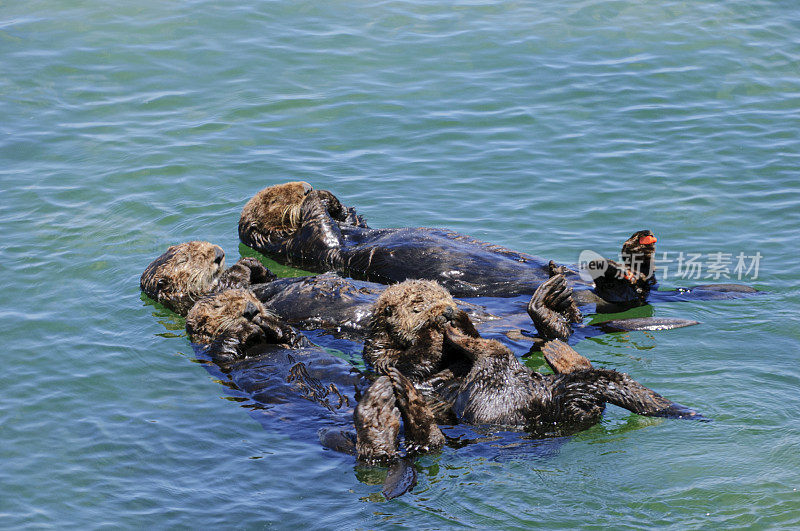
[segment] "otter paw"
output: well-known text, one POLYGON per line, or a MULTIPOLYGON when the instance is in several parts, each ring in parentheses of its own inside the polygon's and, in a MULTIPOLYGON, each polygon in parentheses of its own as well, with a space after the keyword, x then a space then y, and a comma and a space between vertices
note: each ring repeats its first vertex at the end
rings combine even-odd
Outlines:
POLYGON ((527 310, 540 336, 545 339, 566 339, 573 333, 570 324, 582 321, 582 316, 574 301, 572 288, 568 285, 563 275, 557 274, 537 288, 529 303, 527 310))
POLYGON ((418 453, 427 452, 433 449, 441 447, 445 441, 444 436, 436 424, 434 414, 424 399, 410 381, 397 369, 393 367, 386 373, 393 386, 397 406, 403 419, 405 431, 405 446, 408 453, 418 453))
POLYGON ((240 265, 244 268, 249 270, 249 283, 253 284, 270 282, 276 279, 278 277, 262 264, 259 260, 254 257, 243 257, 235 264, 240 265))

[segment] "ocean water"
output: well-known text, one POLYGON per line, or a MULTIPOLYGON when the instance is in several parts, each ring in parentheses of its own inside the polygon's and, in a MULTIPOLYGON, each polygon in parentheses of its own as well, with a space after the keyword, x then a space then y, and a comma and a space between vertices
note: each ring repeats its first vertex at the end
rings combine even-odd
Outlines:
POLYGON ((798 239, 800 234, 800 15, 796 2, 759 0, 716 2, 578 0, 574 2, 395 1, 359 2, 152 1, 124 2, 30 0, 0 3, 0 219, 3 289, 0 324, 4 347, 0 388, 0 528, 229 528, 667 527, 800 526, 800 368, 798 239), (702 325, 666 332, 613 334, 584 341, 574 347, 598 365, 617 369, 714 419, 709 423, 643 418, 610 406, 602 423, 567 440, 537 441, 506 433, 418 460, 419 484, 412 493, 387 503, 380 494, 381 473, 272 426, 196 359, 180 318, 140 296, 137 279, 147 264, 173 243, 202 238, 223 246, 230 262, 251 251, 238 243, 236 226, 243 203, 262 187, 299 178, 331 190, 376 226, 442 226, 512 248, 569 263, 585 248, 612 255, 633 231, 653 229, 666 267, 664 288, 735 278, 740 252, 750 268, 740 281, 766 292, 748 299, 655 304, 640 311, 657 316, 697 319, 702 325), (679 255, 700 254, 700 278, 681 278, 677 270, 679 255))

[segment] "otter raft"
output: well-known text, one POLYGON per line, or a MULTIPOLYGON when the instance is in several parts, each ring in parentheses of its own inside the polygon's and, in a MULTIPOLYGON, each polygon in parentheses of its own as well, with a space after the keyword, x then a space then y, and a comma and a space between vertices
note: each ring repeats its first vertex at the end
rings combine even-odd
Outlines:
POLYGON ((422 2, 147 2, 137 5, 44 0, 3 3, 1 32, 4 66, 0 87, 5 289, 0 327, 7 344, 2 379, 0 528, 425 529, 478 528, 800 528, 798 393, 800 270, 791 244, 800 234, 798 75, 800 10, 788 2, 737 2, 422 2))

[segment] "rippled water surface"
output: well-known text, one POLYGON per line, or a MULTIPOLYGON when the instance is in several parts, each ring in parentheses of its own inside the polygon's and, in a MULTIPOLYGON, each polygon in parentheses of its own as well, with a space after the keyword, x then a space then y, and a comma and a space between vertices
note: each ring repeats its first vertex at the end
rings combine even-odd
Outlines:
MULTIPOLYGON (((3 290, 0 325, 5 348, 0 376, 0 527, 374 527, 800 526, 800 396, 797 240, 800 236, 800 8, 790 1, 673 2, 669 1, 484 2, 480 1, 284 2, 219 1, 123 2, 32 0, 0 3, 0 169, 3 290), (364 468, 286 430, 276 430, 195 359, 180 318, 140 297, 138 279, 144 267, 170 244, 200 238, 222 245, 231 262, 249 250, 237 243, 236 226, 243 203, 262 187, 299 177, 336 193, 345 203, 356 205, 373 226, 447 226, 481 239, 569 263, 586 247, 611 255, 632 231, 650 227, 659 237, 659 252, 762 254, 757 278, 743 279, 768 293, 750 299, 659 304, 645 310, 657 316, 697 319, 702 325, 668 332, 606 335, 575 345, 599 366, 619 368, 663 394, 713 417, 712 423, 648 419, 610 406, 602 423, 566 441, 530 441, 511 434, 420 459, 415 492, 387 503, 380 494, 380 470, 364 468)), ((697 282, 667 276, 666 288, 697 282)))

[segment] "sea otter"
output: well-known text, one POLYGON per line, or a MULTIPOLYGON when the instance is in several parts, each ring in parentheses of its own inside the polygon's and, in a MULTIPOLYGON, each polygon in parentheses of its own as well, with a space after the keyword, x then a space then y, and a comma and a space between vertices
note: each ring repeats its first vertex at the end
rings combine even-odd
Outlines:
POLYGON ((395 368, 415 383, 426 396, 426 406, 440 419, 443 406, 449 405, 457 419, 472 424, 488 424, 520 427, 539 435, 567 434, 585 428, 599 420, 607 401, 642 415, 699 418, 693 411, 670 401, 634 381, 627 375, 609 370, 592 368, 590 363, 575 352, 565 354, 564 348, 546 347, 545 358, 557 374, 545 375, 533 372, 523 365, 506 346, 496 341, 481 338, 464 313, 458 311, 450 294, 435 282, 414 280, 391 286, 381 295, 374 308, 363 353, 364 361, 378 370, 385 371, 395 368))
MULTIPOLYGON (((336 271, 346 276, 387 284, 413 279, 436 280, 456 297, 531 295, 540 284, 550 278, 551 267, 546 260, 473 239, 467 236, 443 229, 419 228, 371 229, 352 207, 346 207, 328 190, 315 190, 307 182, 292 182, 264 188, 243 206, 238 228, 241 242, 284 263, 315 271, 336 271)), ((623 308, 643 304, 655 285, 652 265, 656 239, 650 231, 638 231, 623 245, 623 263, 607 261, 607 267, 599 281, 589 282, 570 272, 567 279, 574 288, 588 292, 575 295, 583 302, 610 303, 623 308), (590 293, 594 283, 598 288, 590 293)), ((720 284, 719 292, 732 297, 747 290, 720 284)))
POLYGON ((235 287, 246 287, 251 284, 271 281, 277 278, 257 260, 253 258, 242 258, 233 266, 225 271, 225 254, 221 247, 204 241, 191 241, 169 247, 164 253, 150 263, 141 275, 140 288, 146 295, 179 314, 185 316, 197 300, 209 293, 235 287))
MULTIPOLYGON (((202 295, 230 287, 249 287, 261 302, 288 324, 303 330, 318 330, 337 337, 361 342, 375 301, 387 286, 380 284, 343 278, 331 272, 315 276, 278 279, 255 258, 242 258, 229 270, 224 270, 224 254, 221 248, 208 242, 193 241, 172 246, 148 266, 142 276, 141 284, 147 295, 184 314, 193 303, 202 295)), ((558 277, 539 285, 526 309, 542 339, 568 338, 572 332, 572 324, 581 322, 581 314, 576 305, 572 288, 563 276, 564 268, 558 268, 550 262, 550 272, 558 277)), ((486 325, 513 335, 518 335, 519 327, 525 327, 524 306, 507 305, 494 309, 494 316, 478 304, 457 300, 457 304, 479 328, 486 325)), ((616 321, 596 327, 583 327, 582 332, 588 336, 606 331, 671 329, 698 323, 679 319, 640 318, 635 320, 616 321)))
MULTIPOLYGON (((390 464, 401 458, 398 441, 401 417, 404 425, 406 454, 411 455, 417 451, 427 451, 442 445, 444 439, 431 414, 419 405, 422 400, 415 388, 401 373, 389 371, 372 383, 350 364, 308 341, 305 337, 268 310, 247 289, 230 289, 200 298, 188 313, 186 320, 186 330, 193 342, 208 345, 206 354, 229 375, 236 387, 260 403, 281 407, 280 417, 300 422, 327 420, 318 435, 326 446, 353 454, 361 461, 369 463, 390 464), (356 434, 347 433, 354 423, 356 434)), ((387 486, 387 495, 397 495, 402 488, 397 484, 387 486)))
MULTIPOLYGON (((454 346, 472 361, 472 367, 454 391, 454 412, 461 422, 519 427, 538 436, 563 436, 585 429, 599 422, 607 402, 644 416, 703 419, 695 411, 673 402, 633 380, 626 374, 611 370, 590 368, 571 370, 566 373, 546 375, 532 371, 523 365, 510 349, 497 341, 468 336, 449 324, 445 334, 445 342, 454 346)), ((559 343, 563 347, 569 348, 565 343, 559 343)))
POLYGON ((314 190, 307 182, 292 182, 266 188, 255 195, 243 208, 239 224, 240 239, 247 245, 290 264, 316 271, 336 271, 346 276, 388 284, 412 278, 437 280, 456 297, 509 296, 532 293, 538 285, 549 278, 548 261, 482 242, 451 231, 427 228, 371 229, 353 208, 346 208, 330 191, 314 190))

